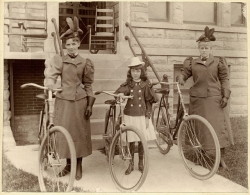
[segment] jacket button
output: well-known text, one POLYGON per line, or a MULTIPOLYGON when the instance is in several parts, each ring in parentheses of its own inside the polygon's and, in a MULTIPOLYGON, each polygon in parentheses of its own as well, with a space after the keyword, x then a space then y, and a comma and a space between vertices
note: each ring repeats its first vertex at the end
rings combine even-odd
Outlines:
POLYGON ((141 90, 138 91, 141 92, 141 90))
POLYGON ((141 97, 139 97, 139 100, 141 100, 141 97))
POLYGON ((139 107, 141 107, 141 104, 139 104, 139 107))
POLYGON ((133 104, 131 104, 131 107, 133 107, 133 104))
POLYGON ((130 91, 133 92, 133 90, 130 91))

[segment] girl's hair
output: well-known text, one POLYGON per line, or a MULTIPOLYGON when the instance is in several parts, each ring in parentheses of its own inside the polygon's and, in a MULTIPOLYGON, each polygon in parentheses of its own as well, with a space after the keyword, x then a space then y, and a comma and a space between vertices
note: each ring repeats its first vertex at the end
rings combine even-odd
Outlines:
POLYGON ((140 78, 143 82, 144 81, 148 80, 147 74, 145 70, 144 66, 140 65, 142 66, 134 67, 130 68, 127 73, 127 80, 126 80, 128 83, 132 81, 133 79, 132 75, 131 74, 131 69, 141 69, 141 73, 140 78))

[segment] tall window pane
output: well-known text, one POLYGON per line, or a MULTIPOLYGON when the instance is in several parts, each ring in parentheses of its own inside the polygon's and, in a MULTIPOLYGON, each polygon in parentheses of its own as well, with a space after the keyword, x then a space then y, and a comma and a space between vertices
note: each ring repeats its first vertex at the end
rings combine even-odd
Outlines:
POLYGON ((148 11, 149 19, 163 20, 167 20, 168 19, 167 16, 167 2, 149 2, 148 5, 148 11))
POLYGON ((214 24, 216 21, 216 4, 213 2, 183 2, 183 6, 184 14, 183 16, 185 24, 186 23, 203 23, 214 24))
POLYGON ((234 2, 235 3, 231 3, 231 24, 234 25, 243 25, 244 23, 244 18, 242 12, 242 3, 234 2))

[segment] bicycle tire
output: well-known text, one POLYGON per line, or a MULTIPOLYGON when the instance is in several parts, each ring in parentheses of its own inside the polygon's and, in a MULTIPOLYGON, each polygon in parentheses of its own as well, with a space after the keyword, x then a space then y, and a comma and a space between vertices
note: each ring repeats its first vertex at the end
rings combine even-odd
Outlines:
POLYGON ((173 145, 172 138, 170 132, 170 128, 168 120, 166 114, 167 116, 167 112, 162 106, 160 110, 159 108, 159 104, 155 105, 154 104, 152 111, 152 122, 154 126, 156 137, 155 143, 162 154, 167 154, 170 150, 170 149, 173 145), (165 110, 165 112, 163 111, 165 110), (157 120, 158 118, 158 122, 157 120))
POLYGON ((178 134, 178 149, 185 166, 191 174, 194 177, 201 180, 205 180, 211 178, 217 171, 219 166, 220 160, 220 147, 218 139, 216 134, 213 128, 209 122, 204 118, 200 116, 196 115, 190 115, 185 118, 181 123, 178 134))
POLYGON ((76 155, 74 143, 68 131, 64 128, 60 126, 53 126, 49 131, 49 137, 47 133, 42 141, 41 148, 39 151, 39 173, 38 177, 39 181, 39 185, 42 192, 51 192, 49 191, 58 192, 64 191, 67 192, 71 192, 75 178, 76 170, 76 155), (70 152, 71 165, 70 170, 71 168, 70 174, 63 177, 59 177, 59 172, 61 172, 64 167, 63 162, 64 160, 60 159, 56 142, 56 136, 64 136, 65 139, 68 145, 69 152, 70 152), (65 181, 67 178, 69 182, 65 183, 65 181), (52 178, 47 178, 51 176, 52 178))
MULTIPOLYGON (((148 172, 148 150, 147 143, 143 134, 133 126, 126 126, 122 128, 121 132, 121 134, 119 130, 114 137, 111 144, 109 160, 109 168, 112 180, 113 180, 117 188, 122 192, 131 192, 136 191, 141 187, 145 180, 148 172), (129 175, 125 175, 125 172, 128 167, 128 160, 124 160, 120 161, 126 166, 119 166, 119 168, 126 168, 121 171, 116 171, 116 165, 120 164, 120 163, 116 161, 119 160, 122 154, 121 153, 122 147, 118 144, 119 140, 122 140, 121 136, 127 136, 127 132, 134 133, 137 135, 142 144, 144 152, 144 168, 142 172, 141 172, 137 170, 132 171, 129 175), (136 180, 138 177, 138 181, 135 182, 135 184, 131 184, 131 186, 124 186, 129 184, 134 181, 131 179, 136 180), (117 149, 118 147, 119 154, 117 154, 117 149)), ((138 158, 134 158, 134 160, 136 159, 138 158)))
POLYGON ((113 117, 114 116, 109 116, 109 109, 106 113, 105 118, 105 123, 104 123, 106 128, 105 131, 105 136, 109 138, 105 138, 104 140, 104 144, 105 154, 107 158, 108 161, 109 159, 109 153, 110 147, 112 140, 112 134, 113 130, 112 129, 114 125, 113 120, 114 122, 113 117))

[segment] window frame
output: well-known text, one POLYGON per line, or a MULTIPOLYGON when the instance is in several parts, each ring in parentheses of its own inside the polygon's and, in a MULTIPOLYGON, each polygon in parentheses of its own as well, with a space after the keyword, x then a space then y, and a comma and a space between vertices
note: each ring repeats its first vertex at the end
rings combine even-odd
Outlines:
MULTIPOLYGON (((149 13, 148 16, 148 20, 151 22, 169 22, 170 20, 170 3, 169 2, 165 2, 166 4, 166 19, 162 19, 152 18, 149 17, 149 13)), ((151 3, 150 1, 149 3, 151 3)))
MULTIPOLYGON (((241 8, 242 20, 242 24, 232 24, 231 22, 231 26, 234 27, 246 27, 246 19, 243 14, 242 12, 243 6, 244 6, 242 2, 232 2, 231 3, 232 6, 232 3, 240 3, 241 4, 241 8)), ((232 13, 231 11, 231 15, 232 17, 232 13)))

